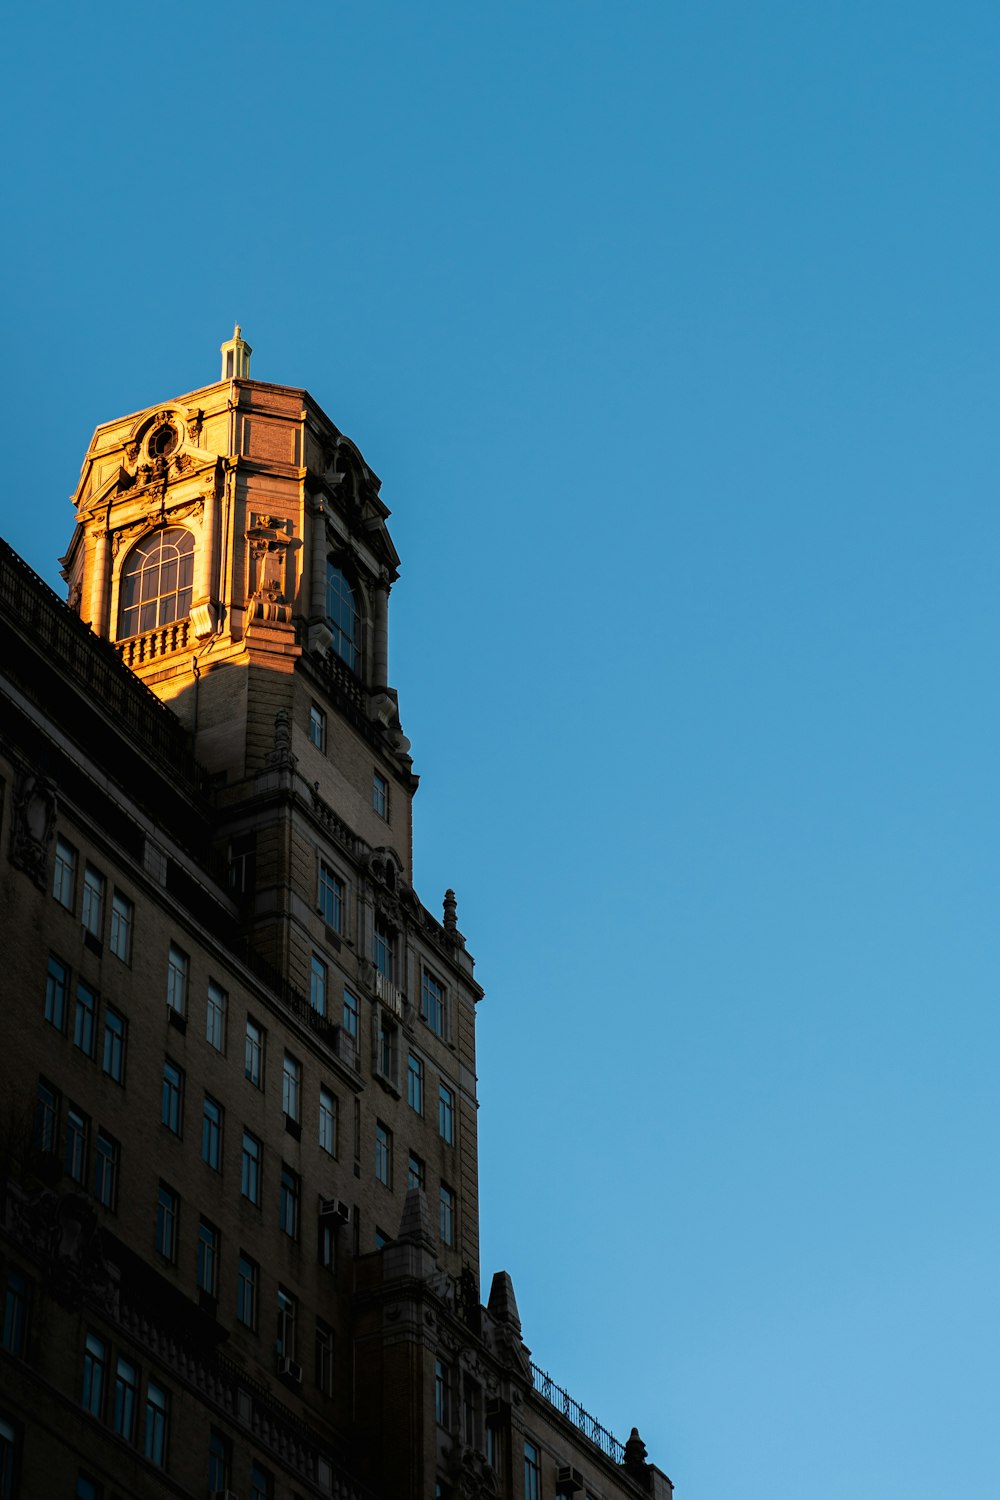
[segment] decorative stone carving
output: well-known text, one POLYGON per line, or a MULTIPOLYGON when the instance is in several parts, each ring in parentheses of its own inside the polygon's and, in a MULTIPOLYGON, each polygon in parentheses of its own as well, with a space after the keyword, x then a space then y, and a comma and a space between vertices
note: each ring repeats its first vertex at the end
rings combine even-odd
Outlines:
POLYGON ((65 1307, 78 1309, 85 1299, 102 1307, 113 1316, 117 1315, 119 1272, 105 1258, 95 1210, 85 1197, 75 1194, 61 1195, 44 1188, 31 1199, 12 1194, 10 1202, 10 1226, 14 1237, 28 1254, 45 1270, 48 1289, 65 1307))
POLYGON ((55 783, 48 777, 25 769, 20 776, 14 795, 12 829, 11 862, 28 875, 40 889, 46 890, 48 853, 51 844, 57 807, 55 783))
POLYGON ((289 710, 280 708, 275 715, 274 726, 274 748, 267 754, 267 763, 269 767, 293 769, 298 759, 291 753, 291 722, 289 710))
POLYGON ((497 1500, 501 1493, 498 1475, 480 1451, 467 1446, 456 1446, 451 1449, 449 1457, 449 1470, 456 1494, 463 1500, 497 1500))
POLYGON ((255 514, 251 519, 252 524, 246 533, 248 562, 248 620, 258 619, 274 623, 291 623, 291 607, 285 595, 285 581, 288 549, 291 539, 281 518, 255 514))

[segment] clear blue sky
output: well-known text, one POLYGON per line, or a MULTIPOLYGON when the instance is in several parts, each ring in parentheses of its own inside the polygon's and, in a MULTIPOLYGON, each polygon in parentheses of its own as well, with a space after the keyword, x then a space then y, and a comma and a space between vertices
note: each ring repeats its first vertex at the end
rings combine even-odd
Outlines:
POLYGON ((916 1494, 994 1500, 998 1484, 998 491, 1000 6, 972 1, 809 0, 257 5, 19 5, 7 20, 4 376, 6 535, 52 583, 72 526, 68 497, 95 424, 217 378, 219 342, 241 321, 259 378, 306 386, 381 473, 405 573, 392 598, 392 668, 419 771, 417 881, 429 906, 452 884, 488 996, 480 1015, 483 1271, 511 1270, 534 1357, 623 1437, 634 1421, 683 1500, 911 1500, 916 1494))

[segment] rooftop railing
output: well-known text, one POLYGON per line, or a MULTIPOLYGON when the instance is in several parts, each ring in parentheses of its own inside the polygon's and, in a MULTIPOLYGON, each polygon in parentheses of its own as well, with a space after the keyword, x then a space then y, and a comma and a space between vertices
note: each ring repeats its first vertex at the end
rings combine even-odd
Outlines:
POLYGON ((575 1426, 608 1457, 618 1464, 623 1464, 625 1455, 625 1445, 563 1389, 554 1382, 550 1375, 532 1362, 531 1367, 533 1389, 575 1426))
POLYGON ((96 635, 5 542, 0 540, 0 609, 13 619, 17 626, 34 635, 53 662, 57 663, 93 701, 101 704, 139 739, 146 750, 196 785, 200 776, 192 755, 191 737, 171 709, 161 702, 121 661, 114 647, 96 635))

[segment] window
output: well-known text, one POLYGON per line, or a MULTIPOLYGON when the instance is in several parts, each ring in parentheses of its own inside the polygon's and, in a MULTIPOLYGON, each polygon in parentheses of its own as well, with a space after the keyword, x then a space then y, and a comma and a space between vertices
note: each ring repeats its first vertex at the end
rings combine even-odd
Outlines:
POLYGON ((380 918, 375 919, 373 935, 373 960, 378 971, 392 982, 394 976, 395 942, 395 932, 380 918))
POLYGON ((25 1353, 30 1294, 30 1280, 19 1270, 11 1265, 7 1272, 2 1337, 2 1347, 15 1356, 23 1357, 25 1353))
POLYGON ((239 897, 247 897, 253 892, 255 884, 256 850, 256 834, 254 829, 235 836, 230 843, 228 853, 228 887, 239 897))
POLYGON ((337 1143, 338 1110, 336 1096, 325 1087, 321 1087, 319 1101, 319 1143, 322 1149, 331 1155, 336 1157, 337 1143))
POLYGON ((318 1258, 321 1266, 332 1273, 336 1268, 336 1241, 334 1228, 327 1218, 319 1218, 319 1237, 318 1258))
POLYGON ((86 1166, 88 1131, 89 1123, 86 1116, 76 1108, 71 1106, 67 1109, 64 1165, 67 1173, 73 1180, 82 1185, 86 1178, 86 1166))
POLYGON ((442 1083, 439 1090, 439 1133, 442 1139, 449 1145, 454 1144, 454 1130, 455 1108, 454 1095, 452 1090, 442 1083))
POLYGON ((326 608, 329 626, 333 636, 333 649, 353 671, 359 670, 360 620, 354 592, 340 568, 328 560, 327 570, 326 608))
POLYGON ((199 1221, 197 1248, 197 1284, 200 1291, 213 1298, 217 1297, 217 1288, 219 1249, 219 1230, 202 1216, 199 1221))
POLYGON ((107 1361, 107 1348, 103 1340, 92 1334, 88 1334, 85 1339, 81 1403, 85 1411, 100 1418, 103 1414, 107 1361))
POLYGON ((169 1393, 150 1379, 147 1386, 145 1417, 145 1436, 144 1447, 145 1457, 154 1464, 160 1467, 166 1467, 169 1393))
POLYGON ((273 1500, 273 1486, 271 1473, 254 1460, 251 1467, 250 1494, 250 1500, 273 1500))
POLYGON ((51 955, 48 962, 44 1015, 46 1021, 60 1031, 64 1031, 66 1022, 66 995, 68 972, 65 966, 51 955))
POLYGON ((185 617, 190 613, 192 591, 194 539, 192 533, 180 527, 171 527, 143 538, 129 553, 122 570, 120 589, 121 604, 118 634, 121 638, 143 633, 185 617))
POLYGON ((135 1366, 123 1357, 118 1358, 116 1369, 112 1426, 115 1432, 130 1442, 134 1441, 136 1412, 137 1388, 137 1371, 135 1366))
POLYGON ((175 1263, 176 1257, 178 1208, 178 1198, 175 1192, 161 1181, 158 1192, 156 1213, 155 1248, 168 1262, 175 1263))
POLYGON ((389 788, 387 780, 376 770, 373 774, 372 793, 372 806, 377 815, 384 820, 388 821, 389 811, 389 788))
POLYGON ((103 1490, 100 1484, 82 1472, 78 1473, 74 1496, 74 1500, 102 1500, 103 1490))
POLYGON ((217 1051, 224 1054, 226 1038, 226 1022, 228 998, 227 992, 214 981, 210 981, 208 985, 206 1019, 206 1041, 217 1051))
POLYGON ((410 1052, 408 1059, 407 1082, 407 1093, 409 1106, 419 1114, 423 1114, 423 1064, 421 1060, 410 1052))
POLYGON ((132 929, 134 912, 133 903, 119 891, 115 890, 112 899, 110 937, 109 946, 112 954, 127 964, 130 958, 132 929))
POLYGON ((378 1025, 376 1067, 381 1076, 395 1085, 398 1077, 398 1029, 381 1007, 378 1014, 378 1025))
POLYGON ((161 1097, 161 1122, 175 1135, 181 1135, 183 1108, 183 1071, 169 1059, 165 1059, 164 1064, 161 1097))
POLYGON ((448 1246, 455 1245, 455 1194, 451 1188, 442 1183, 440 1187, 440 1235, 442 1243, 448 1246))
POLYGON ((445 1027, 445 993, 443 984, 428 970, 423 970, 421 996, 421 1016, 436 1035, 444 1035, 445 1027))
POLYGON ((322 1394, 328 1397, 333 1395, 333 1331, 323 1320, 316 1318, 315 1370, 315 1384, 322 1394))
POLYGON ((326 713, 314 703, 310 706, 309 717, 309 739, 319 750, 326 752, 326 713))
POLYGON ((75 887, 77 856, 77 850, 60 836, 56 842, 53 888, 53 897, 68 910, 73 910, 75 903, 75 887))
POLYGON ((409 1155, 407 1185, 409 1189, 416 1188, 424 1191, 425 1183, 425 1165, 422 1159, 415 1153, 411 1151, 409 1155))
POLYGON ((243 1134, 241 1187, 242 1195, 256 1205, 260 1206, 261 1176, 261 1142, 251 1133, 245 1129, 243 1134))
POLYGON ((356 1048, 359 1035, 359 1011, 357 999, 345 988, 343 999, 343 1029, 352 1039, 356 1048))
POLYGON ((482 1442, 480 1427, 480 1414, 481 1394, 479 1384, 466 1373, 462 1384, 463 1402, 463 1426, 466 1445, 477 1451, 482 1451, 482 1442))
POLYGON ((524 1447, 524 1500, 540 1500, 541 1494, 541 1475, 539 1451, 533 1443, 526 1441, 524 1447))
POLYGON ((287 1053, 284 1054, 282 1079, 282 1107, 285 1114, 289 1119, 298 1122, 300 1117, 301 1069, 300 1062, 287 1053))
POLYGON ((438 1424, 445 1427, 450 1427, 451 1417, 451 1374, 450 1367, 443 1360, 435 1360, 435 1418, 438 1424))
POLYGON ((277 1292, 277 1327, 276 1350, 278 1357, 291 1360, 295 1359, 296 1339, 296 1324, 297 1306, 295 1297, 283 1287, 279 1285, 277 1292))
POLYGON ((500 1471, 500 1433, 495 1423, 487 1422, 485 1429, 485 1455, 488 1463, 499 1475, 500 1471))
POLYGON ((313 954, 311 961, 310 980, 310 1008, 320 1016, 326 1016, 326 1000, 328 971, 325 963, 318 955, 313 954))
POLYGON ((206 1094, 203 1106, 202 1159, 214 1170, 218 1172, 222 1170, 222 1142, 224 1109, 218 1102, 206 1094))
POLYGON ((41 1078, 38 1084, 36 1099, 35 1134, 35 1144, 39 1151, 52 1154, 56 1153, 58 1148, 59 1102, 59 1093, 41 1078))
POLYGON ((257 1322, 258 1265, 246 1255, 241 1254, 239 1261, 237 1314, 238 1321, 248 1328, 255 1331, 257 1322))
POLYGON ((189 966, 189 956, 171 942, 168 954, 167 989, 167 1006, 182 1016, 186 1013, 189 966))
POLYGON ((232 1477, 232 1440, 213 1427, 210 1432, 209 1455, 208 1486, 209 1494, 230 1489, 232 1477))
POLYGON ((343 928, 345 884, 325 862, 320 861, 319 870, 318 906, 327 925, 337 933, 341 933, 343 928))
POLYGON ((116 1083, 123 1084, 124 1076, 126 1037, 126 1023, 123 1017, 110 1007, 106 1007, 104 1018, 103 1059, 103 1072, 116 1083))
POLYGON ((82 914, 82 924, 85 930, 100 941, 103 935, 103 921, 105 890, 105 877, 91 865, 87 864, 84 871, 82 914))
POLYGON ((104 1206, 112 1211, 116 1210, 120 1150, 119 1143, 104 1131, 100 1131, 97 1135, 95 1157, 95 1174, 94 1193, 97 1200, 104 1206))
POLYGON ((246 1025, 245 1064, 245 1076, 255 1087, 263 1088, 264 1054, 265 1035, 263 1029, 252 1019, 248 1017, 246 1025))
POLYGON ((279 1228, 292 1239, 298 1239, 300 1184, 298 1175, 291 1167, 283 1163, 281 1174, 279 1202, 279 1228))
POLYGON ((79 979, 77 985, 74 1018, 74 1044, 88 1057, 93 1057, 95 1044, 96 998, 94 991, 79 979))
POLYGON ((383 1123, 377 1121, 375 1135, 375 1173, 377 1180, 391 1188, 391 1160, 392 1140, 391 1133, 383 1123))

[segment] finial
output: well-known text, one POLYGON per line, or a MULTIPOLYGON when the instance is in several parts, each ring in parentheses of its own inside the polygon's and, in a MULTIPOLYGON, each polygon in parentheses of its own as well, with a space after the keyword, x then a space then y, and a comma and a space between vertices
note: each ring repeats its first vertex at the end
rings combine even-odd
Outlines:
POLYGON ((250 379, 250 358, 253 348, 243 339, 241 327, 237 322, 234 326, 233 338, 221 344, 222 364, 221 380, 237 379, 250 379))
POLYGON ((451 932, 457 931, 457 903, 454 890, 449 888, 445 893, 443 903, 443 924, 446 931, 451 932))
POLYGON ((647 1449, 640 1436, 637 1428, 633 1426, 628 1440, 625 1445, 624 1452, 624 1466, 628 1472, 639 1478, 644 1478, 647 1467, 647 1449))

